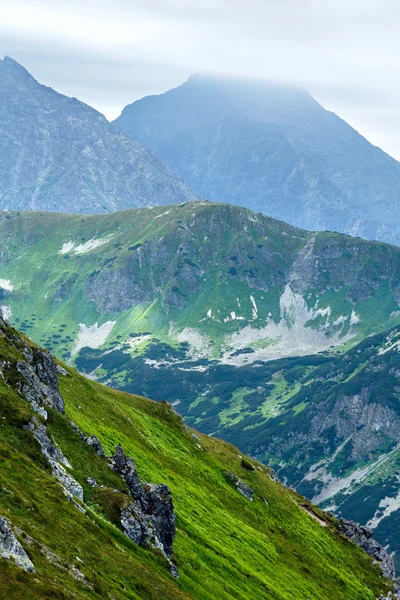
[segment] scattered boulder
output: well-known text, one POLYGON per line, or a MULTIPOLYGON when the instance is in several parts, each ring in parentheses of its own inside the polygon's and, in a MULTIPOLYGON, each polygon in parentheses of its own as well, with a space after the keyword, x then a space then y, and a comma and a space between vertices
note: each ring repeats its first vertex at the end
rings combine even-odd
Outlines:
POLYGON ((252 488, 246 484, 239 478, 231 472, 227 472, 227 475, 229 479, 233 482, 237 491, 241 494, 247 499, 251 501, 253 500, 253 498, 254 492, 252 488))
POLYGON ((106 456, 100 441, 95 435, 91 435, 93 436, 87 437, 83 436, 84 441, 95 450, 96 454, 98 454, 100 457, 105 458, 106 456))
POLYGON ((242 468, 243 468, 250 471, 254 471, 255 469, 254 465, 248 460, 246 458, 242 458, 241 463, 242 468))
POLYGON ((7 521, 4 518, 0 517, 0 557, 14 560, 16 565, 26 571, 31 572, 35 572, 34 565, 16 537, 7 521))

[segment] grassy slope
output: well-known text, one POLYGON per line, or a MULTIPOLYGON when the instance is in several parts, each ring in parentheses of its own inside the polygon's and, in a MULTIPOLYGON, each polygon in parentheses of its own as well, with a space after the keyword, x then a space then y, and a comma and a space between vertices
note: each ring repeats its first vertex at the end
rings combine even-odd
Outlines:
MULTIPOLYGON (((67 413, 86 433, 98 434, 108 454, 120 441, 127 452, 135 457, 139 473, 144 480, 167 483, 171 488, 178 519, 174 553, 181 575, 178 583, 169 576, 161 558, 152 552, 136 547, 116 528, 112 489, 124 485, 69 426, 69 420, 51 411, 48 428, 72 464, 73 474, 84 486, 89 511, 84 515, 65 499, 58 485, 52 478, 36 443, 20 426, 30 418, 30 406, 12 389, 0 381, 1 436, 0 441, 0 509, 21 531, 20 538, 36 566, 35 575, 24 574, 5 560, 0 561, 0 597, 9 600, 85 598, 134 599, 160 598, 233 599, 263 598, 282 600, 374 599, 385 586, 379 570, 367 556, 328 527, 323 528, 298 507, 295 494, 272 481, 265 466, 250 472, 242 468, 237 449, 226 443, 202 436, 196 441, 166 404, 157 404, 143 398, 108 389, 83 378, 70 369, 69 375, 61 377, 61 390, 66 402, 67 413), (255 500, 251 503, 237 493, 224 474, 227 469, 236 473, 255 489, 255 500), (71 576, 70 566, 76 566, 86 578, 88 586, 71 576), (84 481, 90 474, 105 488, 89 488, 84 481)), ((0 336, 0 357, 14 362, 21 356, 0 336)))

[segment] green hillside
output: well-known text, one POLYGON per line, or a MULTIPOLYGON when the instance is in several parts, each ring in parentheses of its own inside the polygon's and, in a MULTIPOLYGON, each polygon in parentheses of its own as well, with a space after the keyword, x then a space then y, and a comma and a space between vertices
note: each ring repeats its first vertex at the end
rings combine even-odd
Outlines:
MULTIPOLYGON (((161 363, 167 353, 164 344, 170 345, 173 358, 182 360, 214 357, 226 364, 240 364, 313 353, 354 344, 365 336, 400 322, 399 304, 400 292, 399 249, 382 243, 370 242, 329 232, 317 233, 307 232, 244 209, 227 205, 198 202, 174 206, 132 210, 108 215, 66 215, 46 213, 4 212, 0 217, 2 248, 0 259, 1 302, 14 324, 65 360, 75 360, 84 346, 105 351, 116 350, 123 353, 118 380, 120 384, 129 382, 129 359, 141 354, 161 363)), ((96 376, 108 375, 99 366, 96 376)))
POLYGON ((237 599, 306 600, 375 599, 390 588, 379 568, 363 551, 338 534, 334 521, 310 506, 294 493, 273 480, 268 468, 248 459, 243 459, 233 445, 190 431, 166 403, 157 403, 110 389, 84 378, 71 369, 58 368, 60 397, 55 378, 55 365, 47 356, 9 327, 0 324, 0 356, 2 376, 0 380, 0 516, 7 520, 33 564, 35 572, 24 572, 10 560, 0 559, 0 597, 9 600, 57 598, 145 599, 150 598, 237 599), (172 560, 179 569, 179 580, 170 575, 162 552, 136 546, 121 529, 120 515, 129 495, 125 482, 98 452, 81 437, 97 435, 107 455, 112 455, 120 443, 127 455, 134 457, 141 481, 169 485, 177 518, 172 560), (51 463, 44 454, 38 431, 44 431, 53 446, 52 460, 60 460, 53 449, 57 446, 65 458, 63 473, 83 489, 83 499, 72 498, 52 474, 51 463), (253 501, 240 494, 227 472, 233 473, 253 489, 253 501))

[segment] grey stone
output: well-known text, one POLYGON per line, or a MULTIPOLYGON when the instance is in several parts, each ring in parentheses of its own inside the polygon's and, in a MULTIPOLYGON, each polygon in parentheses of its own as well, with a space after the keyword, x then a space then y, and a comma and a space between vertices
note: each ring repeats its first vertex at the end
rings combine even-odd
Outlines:
POLYGON ((396 575, 394 563, 393 559, 381 545, 377 541, 373 539, 373 533, 371 529, 349 520, 340 519, 338 523, 338 529, 341 534, 344 535, 350 539, 361 548, 378 563, 383 573, 388 579, 395 580, 396 575))
POLYGON ((230 472, 226 472, 229 479, 233 482, 237 491, 247 499, 251 501, 253 500, 253 498, 254 492, 252 488, 246 484, 238 477, 234 474, 230 472))
POLYGON ((34 565, 13 532, 8 522, 4 518, 0 517, 0 557, 14 560, 17 566, 28 572, 34 572, 34 565))
POLYGON ((148 546, 159 549, 170 561, 173 551, 173 542, 176 532, 176 519, 170 489, 163 484, 156 485, 147 483, 142 484, 136 470, 133 458, 128 458, 119 444, 111 461, 111 465, 114 470, 121 475, 128 485, 133 501, 121 511, 121 525, 128 536, 135 543, 142 546, 148 546))
POLYGON ((74 497, 83 502, 84 498, 83 489, 81 485, 66 471, 65 467, 70 467, 68 461, 64 456, 60 448, 48 437, 46 426, 39 424, 33 418, 28 427, 40 445, 42 453, 47 459, 51 467, 53 476, 59 481, 66 495, 71 502, 74 497))

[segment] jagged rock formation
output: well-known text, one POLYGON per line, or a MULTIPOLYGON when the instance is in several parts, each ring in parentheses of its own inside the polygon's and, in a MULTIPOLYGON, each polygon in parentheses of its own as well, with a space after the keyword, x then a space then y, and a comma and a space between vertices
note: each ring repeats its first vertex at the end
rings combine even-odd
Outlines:
MULTIPOLYGON (((113 470, 124 478, 133 500, 121 508, 121 526, 134 543, 159 549, 167 559, 171 574, 178 578, 178 572, 171 560, 173 550, 172 546, 176 530, 176 517, 169 488, 165 485, 142 484, 138 476, 133 458, 127 458, 120 445, 109 462, 113 470)), ((61 414, 65 414, 65 404, 59 390, 57 376, 57 366, 51 355, 32 346, 15 335, 2 318, 0 324, 8 330, 8 339, 15 343, 19 351, 25 358, 14 363, 4 361, 0 365, 5 381, 15 367, 19 377, 15 383, 15 387, 32 406, 35 411, 46 421, 48 417, 45 407, 54 409, 61 414)), ((84 504, 84 494, 82 486, 67 470, 73 468, 56 442, 50 439, 46 425, 33 418, 23 427, 32 433, 51 468, 53 476, 58 480, 70 502, 75 498, 84 504)), ((103 459, 107 458, 100 441, 96 435, 87 436, 71 421, 72 427, 83 441, 92 448, 97 455, 103 459)), ((90 483, 94 488, 97 484, 95 480, 89 477, 90 483)), ((80 510, 86 510, 79 504, 75 503, 80 510)), ((62 369, 63 374, 67 375, 66 371, 62 369)), ((0 335, 5 335, 3 330, 0 335)))
POLYGON ((34 572, 34 565, 13 532, 9 524, 4 518, 0 517, 0 557, 13 560, 17 566, 28 572, 34 572))
MULTIPOLYGON (((131 495, 134 501, 124 508, 121 513, 121 524, 127 535, 137 544, 143 546, 149 545, 162 551, 166 558, 171 559, 173 542, 176 532, 176 517, 169 488, 165 484, 155 485, 141 482, 136 470, 133 458, 127 458, 120 444, 116 449, 111 461, 112 468, 123 477, 127 484, 131 495)), ((170 572, 177 578, 178 570, 169 559, 170 572)))
POLYGON ((76 212, 101 213, 137 206, 162 205, 185 201, 195 198, 182 183, 153 155, 147 151, 138 143, 120 132, 95 110, 74 98, 68 98, 40 84, 20 65, 7 56, 0 64, 0 209, 37 210, 48 210, 60 212, 76 212))
POLYGON ((304 90, 268 82, 237 81, 194 75, 183 85, 160 95, 143 98, 126 107, 114 124, 152 151, 197 192, 210 200, 238 204, 309 229, 328 229, 399 244, 400 239, 399 216, 400 164, 395 160, 370 143, 336 115, 325 110, 304 90))
POLYGON ((32 349, 27 345, 24 350, 24 355, 26 360, 17 362, 16 367, 19 373, 22 375, 24 382, 21 383, 20 390, 25 397, 40 414, 45 417, 45 406, 54 408, 63 415, 65 409, 63 400, 58 390, 57 377, 57 367, 55 362, 49 353, 38 349, 32 349))

